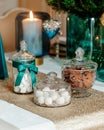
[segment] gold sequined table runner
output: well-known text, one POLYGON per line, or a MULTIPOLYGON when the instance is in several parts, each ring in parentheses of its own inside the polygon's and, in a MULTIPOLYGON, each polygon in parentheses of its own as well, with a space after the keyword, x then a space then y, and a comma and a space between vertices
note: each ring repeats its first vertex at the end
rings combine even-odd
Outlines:
MULTIPOLYGON (((90 92, 91 92, 91 96, 84 98, 72 98, 71 104, 68 105, 63 107, 51 108, 45 107, 41 107, 35 104, 34 103, 33 99, 34 95, 33 93, 31 94, 24 95, 20 94, 15 94, 13 91, 13 84, 12 77, 11 66, 12 65, 8 64, 9 78, 5 80, 0 81, 0 99, 2 99, 10 103, 12 103, 20 107, 32 112, 41 116, 49 119, 53 121, 56 125, 57 130, 104 130, 104 92, 102 92, 95 90, 91 89, 90 92)), ((42 73, 39 72, 37 76, 37 80, 39 81, 44 79, 46 75, 42 73)))

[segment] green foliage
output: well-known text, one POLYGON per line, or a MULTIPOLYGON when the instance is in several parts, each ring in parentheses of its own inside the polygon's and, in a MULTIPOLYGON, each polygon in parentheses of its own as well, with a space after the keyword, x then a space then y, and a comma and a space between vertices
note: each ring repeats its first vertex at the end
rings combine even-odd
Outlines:
POLYGON ((92 17, 100 17, 100 16, 104 11, 104 0, 46 0, 46 1, 48 4, 49 5, 54 9, 58 11, 63 11, 74 14, 79 15, 81 17, 87 17, 85 16, 92 17))

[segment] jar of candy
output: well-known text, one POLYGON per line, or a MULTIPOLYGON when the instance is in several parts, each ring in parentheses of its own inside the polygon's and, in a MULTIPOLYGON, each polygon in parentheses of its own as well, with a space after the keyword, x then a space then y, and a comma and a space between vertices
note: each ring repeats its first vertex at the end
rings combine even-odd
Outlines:
POLYGON ((34 89, 34 103, 40 106, 49 107, 58 107, 67 105, 71 103, 71 94, 70 85, 62 80, 62 79, 57 78, 57 74, 54 72, 50 72, 49 74, 48 72, 47 78, 44 80, 37 83, 35 88, 34 89))
POLYGON ((29 93, 33 92, 34 87, 36 83, 36 75, 38 71, 38 69, 35 64, 35 58, 32 54, 27 51, 27 45, 25 41, 24 40, 20 42, 20 49, 21 47, 20 51, 13 55, 12 60, 13 73, 14 85, 14 92, 17 93, 26 94, 24 93, 29 93))
POLYGON ((76 52, 76 57, 68 61, 66 61, 62 67, 62 79, 67 82, 71 85, 72 95, 72 97, 86 97, 91 95, 91 93, 87 90, 93 86, 96 76, 97 63, 90 61, 92 60, 86 60, 88 59, 84 58, 84 51, 83 49, 79 47, 76 51, 75 54, 76 52))

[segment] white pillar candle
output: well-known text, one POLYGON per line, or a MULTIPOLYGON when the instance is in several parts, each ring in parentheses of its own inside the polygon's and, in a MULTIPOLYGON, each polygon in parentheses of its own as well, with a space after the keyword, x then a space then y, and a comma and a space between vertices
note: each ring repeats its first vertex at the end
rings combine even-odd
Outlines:
POLYGON ((37 56, 41 56, 42 54, 42 20, 37 18, 33 18, 33 14, 34 13, 30 12, 30 18, 27 18, 22 20, 23 32, 23 38, 27 43, 27 47, 28 51, 32 53, 33 55, 37 56))

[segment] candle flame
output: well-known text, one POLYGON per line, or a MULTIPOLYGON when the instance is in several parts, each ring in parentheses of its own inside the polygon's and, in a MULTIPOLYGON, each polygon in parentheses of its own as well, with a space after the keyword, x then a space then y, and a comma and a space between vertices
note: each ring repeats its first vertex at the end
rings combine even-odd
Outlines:
POLYGON ((30 11, 30 19, 33 19, 33 13, 34 12, 30 11))

